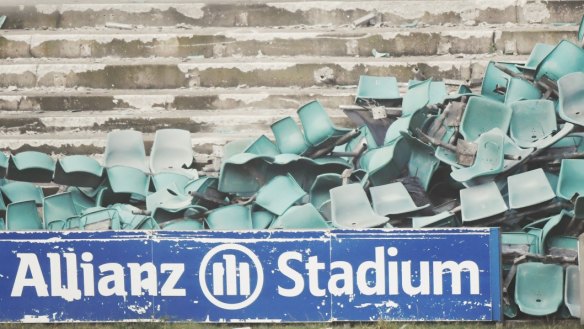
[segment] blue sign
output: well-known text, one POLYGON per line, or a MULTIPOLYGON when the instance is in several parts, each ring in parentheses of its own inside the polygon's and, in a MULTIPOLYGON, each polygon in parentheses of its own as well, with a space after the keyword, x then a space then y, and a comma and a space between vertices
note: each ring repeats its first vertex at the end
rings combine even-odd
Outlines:
POLYGON ((19 321, 37 322, 151 320, 213 322, 310 322, 400 320, 433 321, 446 320, 501 321, 499 235, 498 228, 485 229, 281 231, 229 232, 205 231, 183 232, 148 231, 114 232, 0 232, 0 305, 0 322, 19 321))

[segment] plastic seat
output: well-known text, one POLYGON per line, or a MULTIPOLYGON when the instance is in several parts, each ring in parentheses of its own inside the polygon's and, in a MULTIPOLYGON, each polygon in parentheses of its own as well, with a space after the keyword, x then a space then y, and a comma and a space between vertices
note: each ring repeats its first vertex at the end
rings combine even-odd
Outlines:
POLYGON ((261 210, 261 208, 259 209, 252 210, 252 225, 253 229, 261 230, 262 229, 267 229, 272 223, 276 217, 276 215, 270 212, 265 210, 261 210))
POLYGON ((427 191, 431 180, 441 161, 434 156, 434 149, 430 146, 415 138, 408 133, 402 133, 403 138, 409 143, 410 155, 408 162, 408 174, 409 176, 418 178, 422 187, 427 191))
POLYGON ((342 176, 338 174, 322 174, 316 177, 314 182, 309 191, 309 198, 310 202, 314 207, 318 209, 325 202, 330 199, 330 189, 337 187, 342 185, 342 176))
POLYGON ((367 176, 365 177, 365 181, 368 180, 372 186, 387 184, 393 180, 402 176, 409 163, 410 157, 410 145, 402 136, 393 143, 376 149, 369 150, 363 154, 359 160, 360 168, 367 172, 367 176))
POLYGON ((6 176, 7 179, 24 182, 48 183, 52 181, 53 175, 55 168, 55 161, 48 155, 44 153, 35 151, 26 151, 10 156, 6 176))
POLYGON ((340 128, 334 125, 324 108, 318 100, 314 100, 302 106, 297 111, 297 115, 299 116, 303 128, 306 141, 316 147, 331 143, 335 139, 342 136, 351 131, 349 128, 340 128))
POLYGON ((517 266, 515 289, 515 301, 521 311, 526 314, 536 316, 542 316, 552 314, 557 311, 563 300, 563 287, 564 275, 562 266, 555 264, 545 264, 533 262, 534 263, 524 263, 517 266))
POLYGON ((581 305, 580 301, 579 280, 579 269, 577 265, 570 265, 566 267, 565 283, 564 302, 569 311, 571 316, 577 318, 581 318, 581 305))
POLYGON ((558 44, 539 64, 536 70, 535 79, 538 80, 545 76, 550 79, 556 81, 568 74, 574 72, 580 72, 584 71, 584 50, 580 47, 567 40, 561 40, 558 44))
POLYGON ((544 44, 540 43, 536 43, 533 48, 528 59, 527 60, 525 65, 515 65, 519 70, 531 75, 534 75, 537 67, 540 63, 555 47, 555 45, 544 44))
POLYGON ((79 228, 82 230, 96 230, 100 231, 105 230, 119 230, 121 227, 121 219, 119 215, 117 210, 113 209, 98 207, 93 208, 89 208, 84 211, 79 218, 79 228))
POLYGON ((303 157, 293 154, 282 154, 275 157, 273 162, 269 167, 269 172, 271 177, 282 175, 290 174, 303 189, 309 190, 318 176, 324 173, 334 173, 339 174, 352 167, 346 160, 336 157, 321 157, 314 159, 303 157))
POLYGON ((428 204, 417 206, 404 185, 400 182, 371 187, 370 190, 373 207, 376 213, 382 216, 402 214, 417 211, 428 207, 431 204, 428 204))
POLYGON ((509 134, 512 139, 516 142, 518 146, 526 148, 538 146, 541 140, 549 137, 558 130, 556 119, 556 115, 554 103, 548 100, 527 100, 515 102, 511 104, 512 114, 509 134))
POLYGON ((171 169, 178 170, 192 167, 194 163, 194 158, 191 139, 191 135, 189 131, 180 129, 161 129, 156 131, 154 140, 150 155, 150 171, 153 173, 157 173, 171 169))
POLYGON ((562 159, 558 183, 556 192, 557 196, 569 201, 576 193, 580 195, 584 195, 584 169, 584 160, 580 159, 562 159))
POLYGON ((504 167, 504 148, 505 136, 499 129, 494 129, 486 133, 482 134, 476 142, 477 148, 476 156, 472 166, 453 170, 450 175, 455 180, 459 182, 465 182, 477 177, 488 175, 496 174, 502 171, 504 167))
POLYGON ((302 205, 289 207, 289 209, 275 220, 270 227, 272 229, 326 229, 330 227, 323 217, 311 203, 302 205))
POLYGON ((485 97, 471 97, 468 102, 462 117, 460 128, 460 132, 466 141, 472 142, 478 139, 480 135, 494 128, 498 128, 505 133, 508 130, 512 114, 511 108, 504 104, 485 97))
POLYGON ((552 234, 547 236, 545 243, 545 253, 554 256, 571 257, 575 259, 578 255, 578 240, 576 237, 566 236, 562 236, 554 235, 552 231, 552 234))
POLYGON ((389 218, 376 214, 373 210, 370 204, 366 194, 361 184, 355 183, 336 187, 330 190, 331 200, 331 214, 333 226, 339 228, 364 228, 379 227, 385 225, 389 220, 389 218))
POLYGON ((461 214, 463 223, 472 222, 500 214, 504 213, 508 208, 495 182, 491 182, 460 190, 461 214))
POLYGON ((83 212, 84 210, 88 208, 95 207, 96 205, 96 200, 85 195, 79 188, 75 187, 69 187, 66 191, 70 193, 74 203, 75 204, 76 212, 79 213, 83 212))
POLYGON ((127 193, 132 195, 132 198, 139 200, 145 200, 146 195, 148 194, 149 180, 149 176, 145 173, 137 168, 121 166, 115 166, 106 169, 109 185, 113 193, 127 193))
POLYGON ((57 184, 69 186, 88 187, 96 188, 103 180, 103 175, 104 171, 102 166, 94 159, 87 156, 79 155, 72 155, 70 156, 66 156, 57 160, 53 180, 57 184))
POLYGON ((198 220, 202 217, 202 213, 206 213, 207 209, 203 207, 195 205, 187 206, 180 208, 174 208, 168 207, 163 205, 154 209, 151 215, 155 222, 160 226, 165 226, 170 222, 176 220, 184 220, 189 219, 198 220))
POLYGON ((511 209, 517 209, 532 206, 551 200, 556 196, 544 172, 541 168, 540 168, 507 177, 509 196, 509 205, 511 209))
POLYGON ((7 156, 4 152, 0 152, 0 178, 4 178, 6 175, 7 170, 9 161, 9 156, 7 156))
POLYGON ((151 190, 158 191, 168 188, 177 188, 178 192, 184 193, 184 189, 186 185, 194 179, 190 176, 186 176, 182 173, 172 171, 174 172, 160 172, 151 176, 150 179, 151 190))
POLYGON ((250 194, 256 193, 259 189, 269 179, 268 174, 268 161, 272 161, 271 157, 261 156, 249 153, 241 153, 233 156, 223 163, 220 172, 218 187, 219 191, 227 193, 250 194))
POLYGON ((510 78, 506 88, 504 103, 509 105, 514 102, 524 100, 535 100, 540 99, 542 95, 540 90, 535 86, 531 83, 523 79, 519 78, 510 78))
POLYGON ((408 132, 412 116, 410 115, 406 117, 400 117, 390 125, 386 132, 384 139, 383 145, 387 145, 391 144, 402 137, 402 132, 408 132))
POLYGON ((179 210, 191 206, 192 197, 178 193, 176 188, 169 187, 148 195, 146 198, 146 209, 150 211, 154 211, 158 208, 162 208, 170 210, 179 210))
POLYGON ((538 236, 524 232, 505 232, 501 234, 501 246, 503 254, 516 253, 521 254, 525 254, 529 253, 536 254, 538 253, 540 248, 538 236))
POLYGON ((35 230, 43 230, 42 220, 39 215, 36 204, 32 199, 28 201, 25 201, 12 203, 7 206, 6 215, 6 229, 10 231, 35 230))
POLYGON ((264 135, 261 135, 244 149, 244 153, 250 153, 265 156, 275 156, 280 154, 277 146, 268 138, 264 135))
POLYGON ((37 206, 41 206, 43 201, 43 192, 41 188, 31 183, 25 182, 10 182, 10 183, 0 186, 0 190, 5 199, 7 204, 33 200, 37 206))
POLYGON ((416 229, 420 228, 451 227, 458 227, 458 221, 455 214, 450 212, 446 211, 435 215, 430 216, 412 217, 412 228, 416 228, 416 229))
POLYGON ((403 98, 402 105, 402 117, 406 117, 411 115, 418 110, 424 107, 428 104, 430 100, 431 84, 431 79, 428 80, 417 82, 411 85, 406 93, 403 98))
POLYGON ((559 99, 558 108, 558 115, 564 120, 581 126, 584 125, 584 72, 576 72, 565 75, 558 80, 559 99))
POLYGON ((499 88, 503 87, 507 87, 511 76, 497 68, 494 64, 502 65, 512 71, 519 73, 519 71, 514 64, 510 63, 506 63, 500 62, 496 63, 491 61, 487 66, 483 77, 481 91, 481 95, 493 100, 500 102, 504 102, 505 98, 505 94, 501 94, 496 91, 499 88))
POLYGON ((181 220, 175 220, 168 222, 166 226, 161 227, 162 230, 169 231, 184 231, 203 230, 204 226, 203 222, 197 220, 191 219, 183 219, 181 220))
POLYGON ((307 194, 298 184, 292 176, 289 174, 285 176, 276 176, 259 190, 255 202, 256 204, 277 215, 281 215, 289 208, 307 194))
POLYGON ((240 139, 227 142, 223 147, 221 160, 222 164, 233 156, 245 152, 246 148, 248 148, 253 141, 253 138, 243 138, 245 139, 240 139))
POLYGON ((301 155, 307 152, 310 146, 301 130, 294 120, 290 117, 286 117, 275 122, 271 125, 271 129, 275 137, 278 148, 281 153, 288 153, 301 155))
POLYGON ((149 171, 146 165, 146 155, 143 140, 143 136, 141 132, 132 130, 116 130, 108 133, 107 138, 106 146, 104 154, 104 159, 105 167, 123 166, 136 168, 144 172, 149 172, 149 171))
POLYGON ((58 230, 63 229, 68 219, 79 216, 70 192, 63 193, 52 195, 44 198, 43 203, 43 219, 44 228, 50 230, 58 230))
POLYGON ((253 222, 250 207, 239 205, 229 205, 214 210, 209 213, 206 219, 207 226, 212 230, 249 230, 253 229, 253 222))
POLYGON ((396 77, 389 77, 373 76, 361 75, 359 80, 355 102, 370 100, 379 102, 382 101, 388 101, 401 99, 397 82, 396 77))

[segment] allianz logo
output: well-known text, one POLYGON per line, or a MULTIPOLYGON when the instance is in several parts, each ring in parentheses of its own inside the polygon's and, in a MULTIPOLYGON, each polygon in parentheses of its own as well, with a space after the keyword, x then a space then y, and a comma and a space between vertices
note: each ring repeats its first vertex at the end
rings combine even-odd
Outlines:
MULTIPOLYGON (((369 259, 356 264, 341 260, 326 262, 316 256, 309 256, 297 251, 286 251, 277 256, 274 264, 263 264, 253 251, 241 244, 221 244, 209 250, 200 261, 198 273, 189 273, 189 280, 197 280, 204 297, 215 306, 228 310, 242 309, 254 303, 263 292, 266 272, 277 290, 267 292, 271 296, 275 293, 284 298, 292 298, 308 294, 315 297, 353 295, 437 295, 460 295, 464 292, 473 295, 480 295, 480 268, 473 260, 453 261, 422 261, 400 260, 398 248, 380 246, 373 248, 369 259), (265 265, 270 265, 270 271, 263 270, 265 265), (325 285, 321 279, 323 275, 326 280, 325 285)), ((185 274, 185 263, 115 263, 93 264, 93 254, 84 251, 79 259, 76 253, 46 253, 50 268, 42 268, 37 255, 33 253, 15 253, 20 262, 12 286, 11 297, 22 297, 24 289, 31 289, 39 297, 61 297, 67 300, 78 300, 83 297, 102 296, 141 296, 147 294, 152 296, 185 297, 189 293, 180 284, 185 274), (160 274, 164 274, 164 280, 159 280, 160 274)))

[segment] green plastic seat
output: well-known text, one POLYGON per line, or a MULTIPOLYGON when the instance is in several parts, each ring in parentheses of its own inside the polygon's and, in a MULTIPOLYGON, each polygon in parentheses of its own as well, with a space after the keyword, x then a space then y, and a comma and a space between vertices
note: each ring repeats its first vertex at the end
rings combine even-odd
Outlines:
POLYGON ((177 191, 184 194, 184 188, 194 179, 199 179, 190 177, 192 176, 187 176, 179 172, 171 171, 169 172, 160 172, 151 176, 150 179, 150 189, 154 191, 158 191, 163 190, 167 188, 177 188, 177 191))
POLYGON ((43 230, 42 218, 39 215, 35 201, 30 200, 26 201, 12 203, 7 206, 6 215, 6 229, 10 231, 37 230, 43 230))
POLYGON ((10 156, 7 169, 6 178, 12 180, 26 182, 47 183, 52 181, 53 175, 55 168, 55 161, 48 155, 44 153, 35 151, 26 151, 10 156))
POLYGON ((538 254, 544 255, 548 253, 549 242, 552 237, 557 236, 557 233, 566 228, 566 227, 572 218, 572 213, 566 210, 562 210, 559 214, 532 222, 522 229, 531 234, 538 236, 539 242, 539 247, 538 254))
POLYGON ((509 135, 518 146, 526 148, 539 146, 541 140, 549 137, 558 130, 556 119, 556 115, 554 103, 548 100, 526 100, 516 102, 510 105, 512 110, 512 115, 510 125, 509 135))
POLYGON ((562 198, 569 201, 576 193, 580 195, 584 195, 584 169, 584 160, 580 159, 562 159, 560 171, 556 193, 558 197, 562 198))
POLYGON ((277 176, 272 179, 258 191, 255 203, 265 209, 277 215, 281 215, 294 204, 305 196, 306 196, 306 192, 301 188, 293 177, 289 174, 287 175, 277 176))
POLYGON ((204 223, 200 221, 192 219, 182 219, 180 220, 175 220, 168 222, 166 226, 161 227, 162 230, 169 231, 189 231, 204 230, 204 223))
POLYGON ((361 75, 359 80, 355 102, 358 103, 361 101, 367 101, 369 100, 379 102, 397 100, 401 98, 397 81, 395 77, 383 76, 385 77, 377 76, 373 76, 361 75))
POLYGON ((369 181, 372 186, 387 184, 396 179, 401 177, 403 173, 407 170, 410 158, 410 144, 402 137, 401 137, 391 144, 383 146, 379 148, 366 151, 359 160, 359 165, 361 169, 365 170, 367 174, 363 181, 369 181))
POLYGON ((8 168, 9 156, 7 156, 4 152, 0 152, 0 178, 4 178, 6 176, 7 168, 8 168))
MULTIPOLYGON (((512 169, 518 165, 524 163, 524 159, 528 158, 530 154, 534 151, 534 148, 528 148, 524 149, 519 147, 511 138, 506 135, 504 137, 504 153, 505 157, 502 172, 504 172, 512 169)), ((541 144, 538 144, 539 147, 541 144)))
MULTIPOLYGON (((448 94, 445 82, 443 81, 433 81, 429 79, 430 81, 428 97, 428 104, 434 104, 441 103, 447 98, 448 94)), ((420 83, 426 82, 427 80, 422 81, 418 80, 408 80, 408 88, 411 88, 420 83)))
POLYGON ((509 205, 511 209, 518 209, 536 205, 551 200, 555 198, 555 194, 542 168, 538 168, 533 170, 507 177, 509 196, 509 205))
POLYGON ((66 156, 57 160, 53 180, 57 184, 69 186, 88 187, 96 188, 103 180, 104 169, 96 160, 90 157, 81 155, 72 155, 70 156, 66 156))
POLYGON ((271 125, 271 129, 274 135, 280 153, 288 153, 301 155, 307 152, 310 146, 296 122, 290 117, 286 117, 275 122, 271 125))
POLYGON ((503 254, 508 254, 512 253, 525 254, 529 253, 533 254, 537 254, 540 249, 538 236, 524 232, 503 232, 501 235, 501 248, 503 254))
POLYGON ((272 229, 326 229, 331 228, 319 212, 311 203, 291 207, 274 221, 270 227, 272 229))
POLYGON ((31 183, 25 182, 11 182, 4 185, 0 186, 0 190, 7 204, 33 200, 37 206, 41 206, 43 201, 43 192, 41 188, 31 183))
POLYGON ((584 125, 584 72, 574 72, 561 77, 558 81, 559 96, 558 111, 559 116, 564 120, 581 126, 584 125))
POLYGON ((555 47, 555 45, 544 44, 540 43, 536 43, 533 48, 525 64, 523 65, 515 65, 519 70, 530 75, 534 75, 537 67, 541 62, 555 47))
POLYGON ((504 104, 485 97, 471 97, 468 102, 465 110, 461 119, 460 132, 465 140, 471 142, 477 140, 480 135, 494 128, 498 128, 505 132, 508 130, 512 114, 511 108, 504 104))
POLYGON ((59 230, 63 229, 68 219, 79 215, 70 192, 65 192, 45 197, 43 201, 43 220, 44 228, 48 230, 59 230))
POLYGON ((543 316, 552 314, 556 312, 562 303, 563 299, 563 289, 564 275, 562 266, 557 264, 546 264, 533 262, 531 263, 524 263, 517 266, 515 289, 515 301, 521 311, 526 314, 536 316, 543 316))
POLYGON ((106 169, 108 183, 112 192, 118 194, 122 193, 131 194, 132 199, 141 200, 145 200, 148 191, 150 180, 149 176, 145 172, 133 167, 115 166, 106 169))
POLYGON ((571 316, 577 318, 581 318, 581 307, 579 285, 579 269, 577 265, 570 265, 566 267, 565 281, 564 302, 569 311, 571 316))
POLYGON ((152 213, 151 216, 157 224, 161 227, 165 226, 170 222, 176 220, 193 219, 198 221, 200 217, 204 217, 201 214, 207 211, 207 209, 203 207, 195 205, 191 205, 191 206, 175 209, 168 207, 163 207, 165 206, 155 208, 152 213))
POLYGON ((397 182, 383 185, 374 186, 369 189, 373 206, 373 208, 378 215, 384 216, 401 214, 413 212, 429 207, 431 205, 428 204, 417 206, 402 182, 397 182))
POLYGON ((506 88, 504 103, 509 105, 516 101, 527 100, 537 100, 541 98, 542 94, 540 90, 535 86, 531 83, 523 79, 519 78, 510 78, 506 88))
POLYGON ((504 149, 505 135, 499 129, 494 129, 481 135, 476 142, 478 148, 474 162, 471 166, 453 170, 450 175, 455 180, 459 182, 465 182, 477 177, 496 174, 502 171, 504 167, 504 149))
POLYGON ((558 256, 571 257, 575 259, 578 255, 578 240, 576 237, 568 236, 562 236, 554 235, 552 231, 552 234, 550 234, 546 237, 545 246, 545 253, 554 256, 558 256))
POLYGON ((233 156, 223 163, 220 172, 218 186, 219 191, 227 193, 250 194, 256 193, 260 187, 264 185, 268 178, 268 165, 273 159, 270 157, 262 156, 249 153, 241 153, 233 156))
POLYGON ((232 205, 221 207, 214 210, 209 213, 206 219, 207 226, 212 230, 249 230, 253 229, 253 221, 250 207, 235 204, 232 205))
MULTIPOLYGON (((165 171, 174 170, 182 171, 187 168, 192 168, 194 164, 194 156, 193 152, 190 131, 179 129, 161 129, 156 131, 154 140, 150 155, 150 170, 153 174, 165 171)), ((193 178, 197 178, 196 171, 188 171, 193 173, 193 178)))
POLYGON ((249 147, 252 142, 253 144, 253 138, 243 138, 245 139, 240 139, 227 142, 223 147, 223 153, 221 159, 223 163, 228 160, 233 156, 242 153, 249 147))
POLYGON ((273 177, 279 175, 283 175, 290 174, 303 189, 309 190, 318 176, 324 173, 333 173, 340 174, 345 170, 353 167, 343 158, 325 156, 313 159, 292 154, 282 154, 275 157, 273 162, 269 167, 270 176, 273 177))
POLYGON ((340 174, 328 173, 317 176, 313 184, 309 190, 309 198, 310 202, 314 207, 318 209, 322 204, 330 199, 330 189, 337 187, 342 185, 342 177, 340 174))
POLYGON ((459 190, 460 191, 461 213, 463 223, 468 223, 504 213, 508 208, 495 182, 491 182, 459 190))
POLYGON ((260 209, 252 209, 252 225, 253 229, 260 230, 269 228, 272 223, 276 217, 276 215, 268 211, 264 210, 260 209))
POLYGON ((269 138, 264 135, 261 135, 244 149, 243 153, 248 153, 260 155, 265 156, 275 156, 280 154, 278 148, 269 138))
POLYGON ((408 143, 410 151, 410 157, 408 161, 408 175, 412 177, 418 177, 422 187, 427 191, 429 187, 432 178, 441 161, 434 156, 434 148, 424 143, 418 139, 407 133, 402 132, 402 136, 408 143))
POLYGON ((121 219, 119 214, 117 210, 113 209, 105 208, 101 207, 87 208, 79 217, 79 229, 84 230, 96 231, 109 230, 120 230, 121 226, 121 219))
POLYGON ((323 145, 328 145, 336 139, 350 132, 352 129, 336 127, 322 105, 317 99, 302 106, 297 110, 297 114, 299 117, 304 131, 304 135, 307 142, 316 147, 323 145))
MULTIPOLYGON (((119 218, 120 225, 120 229, 125 230, 156 230, 160 229, 158 224, 151 216, 147 216, 143 214, 141 209, 129 204, 115 204, 107 208, 111 209, 116 211, 119 218)), ((102 208, 93 208, 96 209, 104 209, 102 208)))
POLYGON ((353 183, 336 187, 330 190, 331 200, 331 214, 333 226, 339 228, 366 228, 379 227, 385 225, 390 219, 375 213, 370 204, 364 189, 361 184, 353 183))
POLYGON ((458 227, 458 221, 455 214, 445 211, 438 214, 430 216, 426 216, 412 217, 412 228, 418 229, 421 228, 452 227, 458 227))
POLYGON ((508 83, 511 78, 512 77, 495 66, 495 64, 503 65, 508 69, 515 72, 519 73, 520 71, 516 68, 515 64, 509 63, 498 62, 498 63, 491 61, 487 66, 483 77, 481 91, 481 95, 493 100, 500 102, 504 102, 505 98, 505 95, 497 92, 496 89, 507 87, 508 83))
POLYGON ((144 172, 150 172, 146 165, 146 155, 143 140, 143 136, 141 132, 132 130, 115 130, 108 133, 107 136, 106 147, 104 153, 104 163, 106 168, 117 166, 133 167, 144 172))
POLYGON ((411 85, 406 93, 403 97, 402 106, 402 117, 406 117, 411 115, 415 112, 429 104, 430 99, 431 85, 432 82, 430 78, 428 80, 416 82, 411 85))
POLYGON ((178 192, 176 187, 169 187, 150 194, 146 198, 146 210, 153 211, 158 208, 163 208, 173 210, 183 209, 192 205, 191 201, 193 201, 191 197, 178 192))
POLYGON ((75 187, 69 187, 66 191, 70 193, 74 203, 75 204, 76 212, 79 213, 83 212, 84 210, 88 208, 94 207, 98 204, 96 204, 96 200, 85 195, 79 188, 75 187))
POLYGON ((567 40, 561 40, 558 44, 539 64, 536 70, 535 79, 538 80, 545 76, 550 79, 556 81, 568 74, 574 72, 580 72, 584 71, 584 51, 582 48, 567 40))
POLYGON ((443 147, 438 146, 436 149, 434 154, 435 158, 439 160, 447 165, 452 167, 455 169, 465 168, 461 165, 457 162, 457 156, 456 152, 453 151, 443 147))
POLYGON ((388 145, 392 143, 401 138, 403 132, 407 132, 409 128, 412 116, 410 115, 406 117, 400 117, 390 125, 386 133, 384 140, 384 145, 388 145))

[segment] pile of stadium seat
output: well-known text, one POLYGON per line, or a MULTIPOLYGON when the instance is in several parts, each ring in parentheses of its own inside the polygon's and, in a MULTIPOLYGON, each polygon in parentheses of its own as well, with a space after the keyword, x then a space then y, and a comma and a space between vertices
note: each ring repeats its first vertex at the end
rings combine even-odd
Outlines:
POLYGON ((456 93, 448 94, 443 81, 411 80, 402 98, 394 77, 361 76, 355 102, 358 108, 345 111, 359 128, 337 127, 317 100, 299 107, 296 117, 284 117, 271 125, 274 141, 265 135, 231 142, 225 145, 219 176, 200 176, 195 169, 190 131, 177 129, 158 129, 149 158, 146 154, 141 132, 119 129, 109 133, 102 163, 89 156, 69 155, 56 159, 44 153, 29 151, 13 154, 0 153, 0 216, 6 230, 223 230, 283 229, 476 227, 496 226, 502 229, 505 315, 515 317, 520 313, 535 316, 580 317, 578 290, 577 239, 584 229, 584 49, 565 39, 556 45, 537 44, 525 65, 490 62, 479 91, 462 84, 456 93), (58 186, 58 193, 44 192, 47 186, 58 186))

